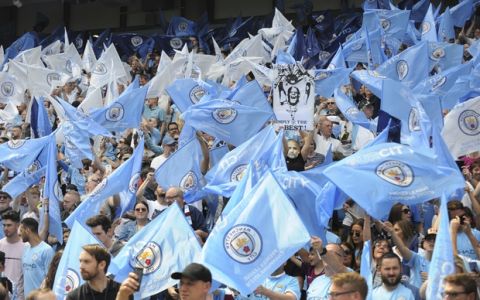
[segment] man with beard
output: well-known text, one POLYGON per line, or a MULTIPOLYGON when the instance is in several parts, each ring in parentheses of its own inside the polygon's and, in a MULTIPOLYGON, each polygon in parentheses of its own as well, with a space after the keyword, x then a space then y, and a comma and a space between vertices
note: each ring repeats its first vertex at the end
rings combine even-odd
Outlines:
POLYGON ((386 299, 384 300, 392 299, 392 300, 396 299, 413 300, 415 299, 414 295, 411 290, 404 286, 400 283, 401 279, 401 265, 400 258, 395 254, 391 252, 384 254, 380 261, 380 272, 382 280, 382 285, 374 289, 372 295, 372 299, 386 299))
POLYGON ((111 258, 107 250, 98 244, 90 244, 82 247, 83 250, 80 254, 79 260, 80 262, 80 274, 85 283, 80 286, 69 293, 66 300, 72 300, 89 299, 94 300, 115 299, 119 289, 120 284, 107 277, 106 274, 111 258))
POLYGON ((0 251, 4 252, 6 257, 4 275, 13 283, 20 299, 23 298, 23 281, 21 280, 22 276, 22 257, 24 249, 24 244, 18 234, 18 230, 20 225, 20 218, 19 214, 11 210, 2 215, 4 238, 0 240, 0 251))
POLYGON ((32 218, 26 218, 21 221, 20 230, 19 228, 20 235, 24 243, 27 243, 24 248, 22 260, 24 283, 24 295, 28 295, 33 290, 39 288, 44 278, 45 277, 51 261, 55 253, 51 247, 41 239, 38 233, 38 222, 32 218))

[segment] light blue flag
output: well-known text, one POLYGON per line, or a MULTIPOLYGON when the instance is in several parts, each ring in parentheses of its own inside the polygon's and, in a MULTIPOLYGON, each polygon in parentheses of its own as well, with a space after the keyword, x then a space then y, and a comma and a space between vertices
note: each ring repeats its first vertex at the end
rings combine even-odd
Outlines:
POLYGON ((392 122, 389 121, 386 127, 372 140, 365 145, 364 148, 380 144, 387 143, 388 141, 390 127, 390 123, 392 122))
MULTIPOLYGON (((421 34, 415 27, 415 21, 414 23, 411 19, 409 23, 408 22, 406 33, 403 39, 402 40, 409 46, 417 44, 420 40, 421 36, 421 34)), ((424 1, 426 0, 421 0, 424 1)))
POLYGON ((438 166, 434 155, 428 156, 417 153, 409 146, 392 143, 386 143, 365 148, 327 168, 324 172, 325 176, 353 199, 374 218, 381 219, 386 216, 391 207, 392 203, 399 202, 407 205, 411 205, 424 202, 440 196, 444 191, 464 186, 464 182, 451 181, 451 175, 455 172, 450 167, 438 166))
POLYGON ((372 37, 369 32, 365 26, 363 34, 365 35, 365 38, 367 57, 368 68, 372 70, 375 69, 386 60, 383 50, 381 46, 381 31, 377 30, 372 32, 372 37))
POLYGON ((134 267, 138 267, 143 268, 143 276, 141 285, 138 294, 139 298, 144 299, 152 295, 156 294, 177 283, 176 280, 171 279, 170 275, 174 272, 181 271, 189 264, 197 260, 201 252, 201 248, 196 236, 191 227, 187 222, 183 213, 175 202, 174 203, 132 237, 119 253, 112 261, 108 271, 112 274, 115 274, 115 280, 121 282, 127 278, 129 272, 132 272, 134 267))
POLYGON ((414 93, 427 94, 431 93, 437 95, 442 96, 446 94, 455 83, 458 77, 464 75, 469 75, 472 69, 472 61, 453 67, 435 75, 425 79, 417 84, 413 90, 414 93))
POLYGON ((371 270, 371 240, 367 240, 369 241, 364 242, 361 258, 360 271, 360 275, 366 280, 368 287, 368 293, 366 299, 368 300, 372 299, 371 295, 373 288, 373 278, 371 270))
MULTIPOLYGON (((148 86, 143 86, 143 87, 127 89, 113 102, 106 107, 95 110, 91 113, 91 118, 96 122, 105 128, 112 131, 121 132, 129 128, 139 128, 142 117, 146 95, 148 90, 148 86)), ((133 81, 131 85, 136 84, 133 81)))
POLYGON ((450 12, 450 8, 448 6, 442 16, 439 26, 438 31, 438 40, 442 42, 448 42, 455 39, 455 33, 453 24, 453 20, 450 12))
POLYGON ((139 140, 138 144, 129 160, 125 163, 131 164, 131 172, 129 177, 130 179, 128 189, 125 189, 119 193, 120 201, 120 206, 119 210, 116 215, 118 217, 122 216, 126 211, 132 210, 135 204, 136 200, 136 194, 138 187, 138 183, 140 176, 143 158, 144 150, 144 140, 143 135, 139 140))
POLYGON ((284 51, 278 51, 276 58, 276 64, 281 65, 297 64, 294 58, 288 53, 284 51))
POLYGON ((230 196, 242 177, 247 166, 250 161, 257 161, 262 158, 264 153, 268 153, 269 148, 274 144, 276 136, 275 132, 271 126, 267 126, 261 131, 243 144, 226 154, 219 163, 215 165, 209 170, 205 176, 207 183, 204 189, 210 192, 228 197, 230 196))
POLYGON ((171 187, 180 187, 184 192, 185 200, 189 203, 201 198, 200 191, 204 185, 204 181, 200 166, 203 156, 200 144, 196 137, 188 142, 172 154, 169 157, 155 172, 155 178, 158 184, 166 190, 171 187))
POLYGON ((345 58, 345 61, 350 62, 361 62, 366 63, 367 59, 365 41, 365 36, 362 37, 359 31, 358 31, 353 34, 351 38, 342 45, 343 49, 342 53, 345 58))
POLYGON ((467 50, 472 56, 472 57, 477 58, 480 53, 480 39, 478 39, 471 44, 467 50))
POLYGON ((212 101, 202 102, 192 106, 183 114, 185 122, 197 130, 203 131, 217 138, 235 146, 238 146, 256 134, 265 124, 269 120, 273 117, 272 111, 266 111, 260 110, 256 108, 239 104, 233 101, 223 100, 210 100, 212 101))
MULTIPOLYGON (((99 213, 101 207, 107 198, 116 194, 127 191, 127 188, 133 194, 135 195, 139 177, 139 170, 135 170, 136 155, 132 155, 128 160, 124 162, 107 177, 101 182, 96 187, 81 203, 65 221, 65 222, 71 229, 75 220, 84 225, 87 219, 99 213)), ((139 147, 143 148, 143 138, 133 153, 135 153, 139 147)), ((138 155, 143 156, 143 151, 142 153, 138 153, 138 155)))
POLYGON ((353 68, 338 68, 334 69, 319 69, 315 70, 314 80, 315 82, 315 91, 316 95, 327 97, 331 97, 337 87, 342 85, 346 85, 350 83, 349 75, 353 70, 353 68))
POLYGON ((65 299, 69 292, 75 289, 84 283, 80 273, 80 268, 79 257, 83 246, 91 244, 100 244, 96 238, 92 235, 90 231, 83 227, 79 222, 75 221, 70 233, 70 237, 63 251, 63 254, 58 265, 53 286, 53 290, 58 299, 65 299))
POLYGON ((182 147, 192 139, 196 138, 196 130, 192 127, 189 124, 185 123, 180 133, 178 141, 178 147, 182 147))
MULTIPOLYGON (((62 197, 60 186, 57 173, 57 148, 55 134, 53 133, 47 137, 49 137, 47 160, 45 180, 43 191, 43 197, 48 199, 49 232, 49 234, 55 236, 60 243, 63 243, 63 232, 61 216, 59 203, 62 197)), ((40 217, 44 216, 43 210, 43 206, 40 213, 40 217)))
POLYGON ((438 42, 436 24, 435 25, 435 20, 433 16, 433 9, 431 3, 421 25, 421 40, 424 41, 434 42, 438 42))
POLYGON ((403 39, 409 22, 410 11, 406 10, 396 10, 376 9, 364 12, 363 19, 363 23, 367 26, 368 30, 373 30, 378 28, 380 24, 387 38, 392 38, 403 39), (374 14, 379 18, 376 20, 372 16, 374 14), (377 23, 376 21, 380 21, 377 23))
POLYGON ((30 122, 32 137, 37 138, 49 135, 52 131, 52 129, 49 118, 48 119, 48 114, 44 106, 44 98, 34 98, 32 101, 30 122))
POLYGON ((39 155, 42 150, 48 145, 49 141, 49 136, 36 139, 20 140, 10 140, 7 142, 0 145, 0 165, 5 167, 16 172, 21 172, 28 169, 35 161, 39 155))
POLYGON ((256 80, 251 81, 247 82, 239 88, 234 90, 231 94, 227 96, 227 99, 238 102, 243 105, 253 107, 266 112, 270 112, 273 114, 272 108, 268 101, 262 88, 256 80))
POLYGON ((426 95, 420 94, 422 95, 416 95, 416 97, 420 102, 432 125, 440 129, 444 128, 443 127, 443 117, 441 101, 439 96, 435 95, 426 95))
POLYGON ((210 164, 212 167, 216 165, 229 151, 228 147, 223 141, 219 141, 215 140, 212 147, 209 150, 209 158, 210 164))
POLYGON ((360 111, 356 105, 350 97, 345 94, 342 87, 335 88, 334 96, 336 101, 337 106, 345 117, 352 123, 363 127, 369 130, 376 131, 376 125, 373 120, 368 120, 363 111, 360 111))
POLYGON ((426 295, 428 299, 442 299, 441 293, 443 292, 443 278, 449 275, 455 273, 455 265, 452 246, 452 242, 449 229, 449 216, 447 207, 448 201, 447 196, 442 195, 440 210, 440 222, 428 273, 428 282, 426 295))
MULTIPOLYGON (((473 13, 473 9, 474 9, 472 0, 465 0, 461 1, 456 5, 450 9, 451 16, 455 26, 460 28, 464 26, 465 22, 471 18, 473 13)), ((440 17, 443 17, 443 13, 442 16, 440 17)))
POLYGON ((441 96, 441 109, 452 109, 459 101, 462 97, 471 91, 480 88, 480 78, 471 74, 469 75, 459 76, 452 87, 446 93, 446 94, 441 96))
POLYGON ((181 78, 176 80, 166 88, 167 92, 172 99, 175 104, 182 113, 186 111, 190 106, 197 103, 206 95, 215 96, 216 92, 214 88, 207 83, 201 80, 197 80, 190 78, 181 78))
POLYGON ((327 68, 329 70, 331 70, 339 68, 347 68, 347 66, 345 62, 345 59, 343 55, 343 49, 341 44, 337 50, 336 54, 335 54, 327 68))
POLYGON ((395 80, 400 81, 407 86, 411 88, 415 86, 419 82, 425 78, 427 78, 430 70, 427 58, 428 56, 428 43, 422 42, 403 51, 399 54, 394 56, 386 61, 375 70, 382 75, 395 80))
POLYGON ((359 71, 354 71, 351 73, 351 77, 364 85, 376 96, 380 98, 381 98, 382 88, 382 84, 383 80, 387 79, 387 77, 378 73, 377 71, 365 70, 357 70, 359 71))
POLYGON ((267 172, 253 190, 227 215, 213 229, 202 250, 202 263, 209 268, 215 280, 235 289, 246 296, 256 288, 276 269, 310 240, 310 235, 297 214, 294 207, 282 190, 279 184, 271 173, 267 172))
POLYGON ((428 53, 430 61, 430 70, 432 70, 436 65, 439 70, 437 71, 443 71, 455 66, 461 65, 463 61, 463 54, 464 50, 462 45, 450 43, 438 42, 440 43, 428 43, 428 53))

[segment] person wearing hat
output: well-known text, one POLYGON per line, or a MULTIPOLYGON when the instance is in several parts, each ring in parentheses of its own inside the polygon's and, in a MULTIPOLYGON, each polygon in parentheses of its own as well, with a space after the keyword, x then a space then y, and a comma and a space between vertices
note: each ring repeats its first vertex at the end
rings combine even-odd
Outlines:
POLYGON ((164 138, 162 143, 163 153, 153 159, 150 165, 150 167, 155 169, 155 170, 164 163, 173 152, 175 152, 177 144, 177 141, 171 137, 167 135, 164 138))
MULTIPOLYGON (((179 295, 181 300, 206 300, 212 283, 212 276, 210 270, 201 264, 196 263, 192 263, 184 268, 182 272, 176 272, 171 274, 171 278, 175 279, 180 281, 179 295)), ((131 272, 128 277, 121 285, 118 293, 117 294, 116 300, 127 300, 133 293, 139 289, 138 277, 135 273, 131 272)))

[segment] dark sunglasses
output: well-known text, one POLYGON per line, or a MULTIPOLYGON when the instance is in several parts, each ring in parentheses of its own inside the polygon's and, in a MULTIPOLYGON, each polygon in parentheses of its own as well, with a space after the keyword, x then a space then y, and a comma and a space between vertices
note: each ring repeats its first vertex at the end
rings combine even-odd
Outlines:
POLYGON ((145 208, 136 208, 135 211, 139 212, 143 212, 148 210, 145 208))
POLYGON ((405 214, 407 214, 411 212, 411 210, 406 208, 401 210, 403 211, 402 212, 405 214))

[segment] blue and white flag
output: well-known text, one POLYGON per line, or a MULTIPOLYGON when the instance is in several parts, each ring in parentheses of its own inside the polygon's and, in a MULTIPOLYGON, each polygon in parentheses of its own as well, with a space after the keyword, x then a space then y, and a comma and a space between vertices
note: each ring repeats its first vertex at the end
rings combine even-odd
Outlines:
POLYGON ((352 123, 363 127, 369 130, 376 131, 376 125, 374 121, 367 119, 363 111, 360 111, 356 105, 350 97, 346 95, 342 86, 335 89, 334 95, 336 102, 337 106, 345 117, 352 123))
POLYGON ((202 263, 212 271, 213 279, 233 288, 242 294, 247 295, 260 285, 270 274, 310 240, 310 235, 297 214, 294 207, 271 173, 267 172, 262 178, 257 186, 227 215, 219 222, 214 227, 202 250, 202 263))
POLYGON ((24 102, 25 93, 26 85, 25 87, 26 82, 21 82, 23 81, 12 73, 0 72, 0 102, 6 104, 10 102, 14 103, 15 105, 19 105, 24 102))
POLYGON ((336 53, 333 57, 330 63, 327 68, 329 70, 340 68, 347 68, 347 66, 345 62, 345 59, 343 55, 343 50, 341 45, 340 45, 336 53))
MULTIPOLYGON (((460 28, 464 26, 465 22, 471 18, 474 10, 473 4, 473 0, 462 0, 464 1, 459 1, 459 3, 450 9, 451 16, 455 26, 460 28)), ((443 17, 443 13, 442 16, 440 17, 443 17)))
POLYGON ((82 285, 84 282, 80 273, 80 268, 79 257, 83 246, 91 244, 100 244, 98 240, 92 235, 90 231, 83 227, 79 222, 75 221, 70 233, 70 237, 63 251, 63 254, 58 265, 53 286, 53 290, 58 299, 65 299, 68 293, 82 285))
POLYGON ((24 139, 14 140, 10 140, 0 145, 0 165, 4 166, 13 171, 17 172, 21 172, 28 169, 35 161, 39 155, 42 150, 48 145, 49 141, 49 135, 43 138, 23 140, 24 139))
POLYGON ((205 189, 213 193, 229 197, 243 176, 249 162, 259 160, 268 150, 275 141, 276 136, 274 129, 270 126, 268 126, 250 139, 238 147, 227 153, 218 164, 214 165, 207 173, 205 177, 207 181, 207 185, 205 189))
POLYGON ((454 171, 451 168, 437 165, 435 157, 416 153, 411 147, 393 143, 385 143, 364 148, 352 155, 338 162, 324 171, 324 175, 353 199, 373 217, 379 219, 384 218, 391 207, 392 203, 399 202, 408 205, 421 203, 440 196, 446 190, 458 188, 458 182, 451 182, 451 176, 454 171))
POLYGON ((449 227, 449 213, 447 208, 448 198, 443 194, 441 201, 439 217, 440 221, 434 248, 428 272, 428 279, 429 277, 426 294, 427 299, 442 299, 441 293, 443 292, 443 278, 449 275, 455 273, 455 264, 452 246, 452 242, 449 227))
MULTIPOLYGON (((143 152, 138 151, 143 149, 143 139, 141 139, 132 156, 126 161, 125 161, 106 178, 103 179, 89 195, 81 203, 65 221, 65 222, 71 229, 75 220, 84 225, 87 219, 99 213, 101 207, 107 198, 116 194, 123 192, 130 192, 132 197, 131 199, 135 199, 136 190, 138 187, 138 181, 140 177, 140 169, 134 169, 138 167, 138 161, 137 156, 143 156, 143 152)), ((127 201, 122 201, 122 210, 126 208, 127 201)))
POLYGON ((273 117, 272 111, 266 111, 260 110, 256 108, 239 104, 233 101, 223 100, 213 100, 199 103, 190 107, 183 115, 185 122, 197 130, 203 131, 221 140, 233 145, 238 146, 256 134, 265 124, 269 120, 273 117))
POLYGON ((319 69, 315 70, 314 76, 315 86, 315 94, 325 97, 331 97, 334 92, 336 88, 342 85, 346 85, 350 83, 349 75, 353 70, 353 68, 339 68, 333 69, 319 69))
POLYGON ((442 96, 443 95, 450 90, 450 88, 454 85, 457 78, 463 75, 469 75, 472 69, 472 61, 465 63, 448 69, 442 72, 425 79, 416 85, 413 90, 415 93, 426 94, 432 93, 433 94, 442 96))
POLYGON ((200 102, 203 96, 207 95, 214 96, 216 95, 214 88, 207 83, 201 80, 197 80, 190 78, 182 78, 176 80, 165 89, 177 107, 182 113, 186 111, 190 106, 200 102))
POLYGON ((213 145, 209 150, 209 158, 210 164, 212 167, 216 165, 229 151, 229 149, 226 143, 222 141, 214 141, 213 145))
MULTIPOLYGON (((136 88, 134 87, 126 90, 114 101, 109 105, 103 108, 96 110, 91 113, 91 118, 106 129, 113 131, 121 132, 129 128, 139 128, 142 118, 146 95, 149 88, 145 86, 136 88)), ((129 85, 136 85, 137 79, 129 85)))
POLYGON ((141 285, 138 293, 140 298, 144 299, 152 295, 159 293, 167 288, 176 284, 176 281, 169 276, 174 272, 183 270, 187 265, 197 260, 201 252, 201 248, 196 236, 191 227, 187 222, 185 216, 176 203, 174 203, 133 236, 112 261, 108 271, 115 276, 115 280, 121 282, 127 278, 129 272, 132 272, 135 267, 143 268, 143 276, 141 285))
POLYGON ((185 201, 189 202, 200 199, 201 196, 199 192, 204 185, 204 181, 200 166, 203 156, 200 144, 197 138, 193 138, 180 148, 168 157, 166 161, 159 166, 155 172, 155 178, 158 184, 166 190, 171 187, 180 187, 184 192, 185 201))
POLYGON ((196 22, 187 19, 182 17, 177 16, 173 16, 170 21, 166 34, 180 37, 185 36, 196 36, 197 30, 197 26, 196 22))
POLYGON ((456 105, 445 117, 445 124, 442 131, 442 135, 452 156, 456 159, 461 156, 480 150, 480 97, 477 97, 456 105))
POLYGON ((366 240, 368 241, 364 242, 361 258, 360 271, 360 275, 366 280, 368 288, 368 294, 366 298, 368 300, 372 299, 371 298, 372 293, 373 289, 373 278, 371 268, 371 259, 372 255, 371 248, 371 240, 366 240))
POLYGON ((433 16, 433 9, 431 3, 422 23, 421 24, 421 40, 424 41, 434 42, 438 42, 436 25, 435 20, 433 16))
POLYGON ((4 59, 1 66, 2 66, 6 63, 11 59, 15 58, 17 55, 23 51, 33 48, 38 44, 38 39, 35 33, 33 32, 27 32, 11 44, 5 51, 4 59))
POLYGON ((368 30, 373 30, 381 26, 385 33, 386 38, 392 38, 403 39, 409 22, 410 11, 406 10, 388 10, 384 9, 380 10, 375 9, 364 12, 363 18, 363 22, 367 24, 368 30), (378 18, 379 22, 375 22, 375 18, 370 17, 371 14, 375 14, 378 18), (372 22, 372 24, 368 25, 368 20, 372 22))
MULTIPOLYGON (((49 137, 47 160, 44 188, 43 189, 43 197, 48 199, 49 234, 55 236, 61 245, 63 242, 63 232, 60 208, 59 204, 63 197, 61 191, 57 173, 57 148, 55 134, 52 133, 49 137)), ((44 215, 44 207, 42 207, 40 214, 42 223, 42 218, 44 215)))
POLYGON ((435 43, 428 43, 429 48, 428 53, 430 61, 430 69, 433 69, 436 65, 437 69, 437 72, 446 70, 452 67, 454 67, 462 64, 463 60, 463 54, 464 52, 463 45, 456 44, 443 42, 435 43))
POLYGON ((377 71, 365 70, 359 70, 351 72, 351 76, 352 78, 358 81, 364 85, 376 96, 380 98, 381 98, 382 88, 382 82, 388 77, 378 73, 377 71))
POLYGON ((411 88, 413 87, 425 78, 427 78, 431 69, 428 63, 427 56, 428 58, 428 43, 422 42, 403 51, 399 54, 394 56, 386 61, 375 70, 382 75, 392 79, 400 81, 407 86, 411 88))
POLYGON ((264 91, 256 80, 248 81, 244 85, 233 91, 226 98, 230 100, 235 101, 243 105, 253 107, 263 111, 270 112, 273 114, 272 108, 265 95, 264 91))
POLYGON ((48 114, 44 106, 44 98, 34 98, 31 105, 30 124, 32 135, 35 138, 37 138, 49 135, 52 131, 52 127, 49 119, 48 114))
POLYGON ((450 8, 448 6, 445 11, 442 15, 438 30, 438 40, 441 42, 448 42, 455 39, 455 34, 453 20, 450 12, 450 8))

